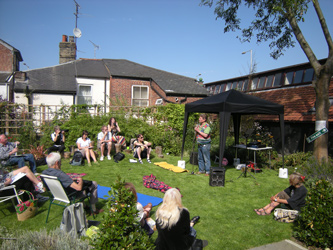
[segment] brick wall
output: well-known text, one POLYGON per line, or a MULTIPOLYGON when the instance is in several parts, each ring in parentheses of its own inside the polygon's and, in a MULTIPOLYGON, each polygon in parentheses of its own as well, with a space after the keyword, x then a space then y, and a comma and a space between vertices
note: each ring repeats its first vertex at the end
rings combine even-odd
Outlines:
MULTIPOLYGON (((166 96, 165 93, 154 81, 150 82, 150 80, 138 79, 123 78, 117 77, 112 77, 110 80, 110 91, 109 96, 112 100, 116 100, 116 98, 120 98, 121 102, 123 100, 127 103, 124 105, 131 105, 131 101, 132 87, 133 85, 140 86, 148 86, 149 90, 149 106, 154 106, 157 99, 163 98, 171 102, 176 103, 180 103, 181 100, 185 98, 185 97, 175 96, 166 96), (176 97, 178 98, 178 102, 174 101, 176 97)), ((196 97, 189 97, 184 103, 189 103, 201 99, 196 97)), ((165 100, 162 104, 166 104, 165 100)))
POLYGON ((12 72, 13 70, 13 55, 10 49, 7 48, 1 44, 0 45, 0 71, 8 72, 12 72))

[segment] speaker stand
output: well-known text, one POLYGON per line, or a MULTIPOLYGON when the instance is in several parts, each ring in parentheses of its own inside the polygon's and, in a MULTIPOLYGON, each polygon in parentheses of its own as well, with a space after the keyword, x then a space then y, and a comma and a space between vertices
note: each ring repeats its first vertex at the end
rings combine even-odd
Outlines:
POLYGON ((246 166, 244 169, 244 173, 243 171, 237 179, 239 179, 243 174, 245 179, 247 176, 247 171, 255 180, 256 178, 250 173, 252 172, 248 172, 248 169, 251 169, 246 166))

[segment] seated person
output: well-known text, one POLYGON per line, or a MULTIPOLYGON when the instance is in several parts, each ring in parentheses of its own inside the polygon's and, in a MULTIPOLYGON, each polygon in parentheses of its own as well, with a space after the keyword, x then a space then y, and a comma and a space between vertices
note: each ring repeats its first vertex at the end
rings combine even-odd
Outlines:
POLYGON ((112 138, 112 142, 119 144, 123 147, 127 146, 126 145, 126 142, 124 137, 120 135, 117 134, 121 132, 119 125, 118 124, 118 123, 114 117, 111 117, 108 124, 108 131, 111 132, 112 138))
POLYGON ((142 159, 143 158, 147 158, 147 162, 150 163, 151 163, 150 159, 151 147, 151 143, 147 141, 144 141, 144 138, 142 134, 138 134, 137 137, 137 139, 133 142, 134 148, 134 153, 133 155, 134 157, 139 159, 139 163, 143 164, 142 159))
MULTIPOLYGON (((12 180, 17 174, 22 173, 26 174, 26 176, 14 182, 13 185, 15 185, 17 190, 19 189, 23 189, 32 192, 34 192, 34 188, 32 184, 36 185, 37 192, 42 193, 45 191, 44 188, 43 183, 36 178, 36 177, 27 166, 22 167, 11 172, 8 172, 0 168, 0 189, 6 186, 7 186, 11 185, 13 180, 12 180)), ((2 196, 3 195, 10 195, 8 194, 3 194, 6 192, 4 191, 0 192, 2 196)))
POLYGON ((305 198, 307 194, 307 190, 303 184, 304 180, 304 177, 300 174, 296 172, 292 174, 291 174, 289 178, 289 180, 290 186, 283 191, 280 192, 270 198, 270 203, 264 207, 259 209, 254 209, 255 212, 259 215, 269 215, 274 209, 276 207, 281 204, 285 204, 285 205, 288 209, 300 211, 301 207, 305 206, 305 198))
POLYGON ((181 196, 180 192, 176 188, 172 188, 167 190, 164 196, 162 205, 158 209, 156 213, 156 227, 158 232, 158 236, 155 242, 157 250, 162 249, 190 249, 196 238, 196 231, 193 227, 195 223, 199 220, 199 216, 194 217, 190 222, 190 215, 188 210, 182 205, 181 196))
POLYGON ((8 141, 6 135, 2 134, 0 136, 0 160, 2 165, 5 166, 12 166, 17 164, 19 168, 21 168, 25 166, 25 161, 29 161, 30 168, 33 173, 36 173, 36 163, 33 155, 31 154, 26 154, 18 156, 15 155, 18 151, 18 147, 16 146, 20 144, 20 142, 16 141, 15 143, 9 142, 8 141))
POLYGON ((53 152, 47 156, 46 161, 49 168, 45 170, 41 173, 43 174, 57 177, 61 183, 65 190, 67 194, 73 193, 75 191, 84 192, 85 189, 89 190, 90 194, 90 201, 92 209, 94 214, 102 213, 105 210, 98 210, 96 207, 96 203, 98 202, 98 198, 97 187, 98 185, 96 181, 88 182, 83 181, 83 179, 79 177, 74 180, 69 176, 61 170, 61 157, 59 153, 53 152))
POLYGON ((84 129, 82 136, 83 137, 78 138, 76 142, 79 150, 82 154, 87 160, 88 164, 88 166, 91 166, 91 162, 90 157, 92 158, 95 164, 99 165, 99 163, 97 162, 95 154, 93 150, 93 145, 92 147, 91 141, 88 137, 88 132, 85 130, 84 129))
POLYGON ((61 131, 59 126, 55 126, 54 129, 54 133, 51 134, 51 138, 54 143, 54 145, 47 149, 47 151, 49 155, 52 151, 58 151, 60 154, 63 153, 63 152, 65 148, 64 144, 65 142, 65 131, 61 131))
POLYGON ((148 224, 147 221, 147 219, 151 219, 149 217, 151 209, 152 209, 152 203, 148 203, 145 207, 141 206, 143 205, 137 201, 137 193, 135 188, 133 184, 131 183, 125 183, 124 187, 130 190, 133 194, 137 203, 138 216, 137 219, 140 223, 141 227, 145 230, 148 235, 151 236, 154 232, 148 224))
POLYGON ((111 155, 110 155, 112 147, 112 137, 110 132, 108 131, 107 126, 103 125, 101 129, 101 131, 97 136, 97 148, 100 149, 101 153, 100 161, 103 161, 104 159, 104 153, 106 147, 107 149, 107 156, 108 160, 111 160, 111 155))

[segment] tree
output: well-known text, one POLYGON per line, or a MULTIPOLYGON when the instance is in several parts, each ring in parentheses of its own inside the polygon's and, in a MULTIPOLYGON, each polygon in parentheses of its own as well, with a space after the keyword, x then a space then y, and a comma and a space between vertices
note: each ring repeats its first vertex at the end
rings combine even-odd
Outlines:
MULTIPOLYGON (((312 83, 316 94, 316 101, 315 105, 316 111, 316 121, 326 121, 326 128, 328 125, 328 119, 330 103, 329 102, 329 88, 330 80, 333 74, 333 43, 326 21, 319 4, 319 0, 222 0, 201 0, 201 5, 205 5, 211 7, 216 1, 215 10, 216 17, 225 20, 224 32, 241 30, 242 34, 240 40, 249 42, 254 35, 258 43, 267 41, 271 41, 269 45, 272 51, 270 55, 275 59, 282 55, 286 48, 295 47, 294 35, 314 70, 315 78, 312 83), (320 23, 329 51, 327 60, 323 63, 320 63, 304 36, 298 24, 304 21, 304 16, 308 9, 311 1, 320 23), (237 15, 237 11, 243 2, 247 8, 251 8, 255 11, 255 15, 254 19, 248 27, 241 29, 241 20, 237 15)), ((328 135, 327 133, 314 141, 314 155, 320 161, 328 162, 328 135)))

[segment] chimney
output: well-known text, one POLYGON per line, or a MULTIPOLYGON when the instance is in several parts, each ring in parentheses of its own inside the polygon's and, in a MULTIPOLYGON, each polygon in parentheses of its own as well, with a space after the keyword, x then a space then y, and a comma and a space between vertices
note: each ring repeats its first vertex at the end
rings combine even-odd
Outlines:
POLYGON ((69 40, 68 42, 68 37, 67 35, 63 35, 62 38, 62 42, 59 43, 59 64, 60 64, 76 60, 76 43, 74 42, 74 38, 73 36, 69 36, 69 40))

